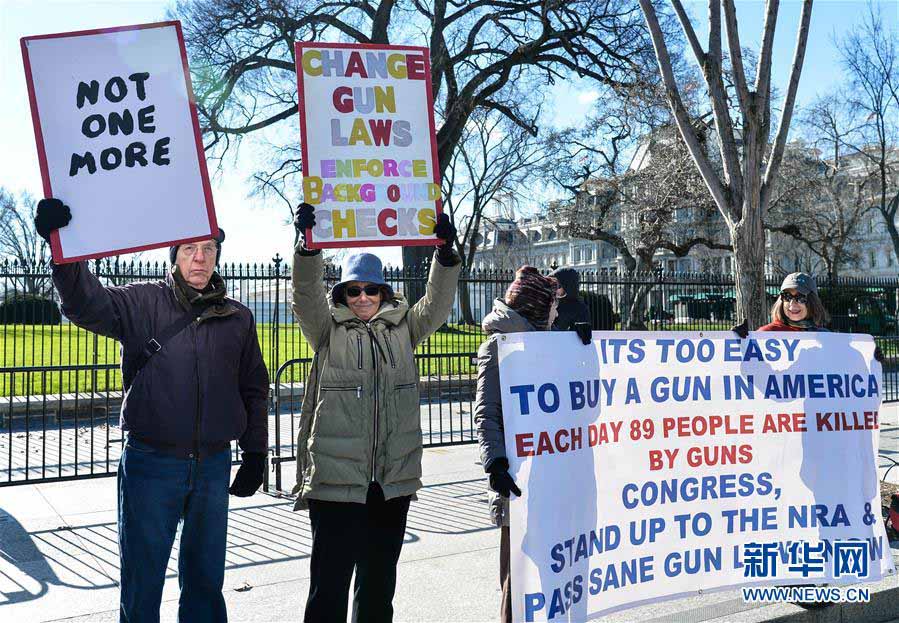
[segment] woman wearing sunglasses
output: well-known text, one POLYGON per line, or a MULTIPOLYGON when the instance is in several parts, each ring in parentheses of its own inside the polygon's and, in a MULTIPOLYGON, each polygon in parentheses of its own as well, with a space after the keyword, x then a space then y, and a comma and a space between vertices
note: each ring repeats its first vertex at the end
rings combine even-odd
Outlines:
POLYGON ((397 562, 401 551, 410 501, 421 485, 422 436, 420 422, 419 376, 413 349, 446 321, 454 300, 461 262, 452 248, 456 230, 445 214, 439 216, 433 234, 442 240, 432 262, 425 295, 412 307, 384 281, 380 258, 368 253, 351 254, 343 263, 341 281, 326 293, 321 254, 305 248, 305 231, 315 226, 314 208, 301 203, 295 221, 298 237, 293 270, 293 311, 305 338, 316 354, 305 386, 297 443, 296 510, 308 508, 313 536, 310 569, 310 588, 304 616, 305 622, 346 621, 349 584, 355 570, 352 621, 392 621, 397 562))
POLYGON ((806 273, 798 272, 787 275, 782 284, 780 293, 771 310, 771 322, 759 328, 758 331, 829 331, 825 326, 829 321, 829 316, 818 295, 815 279, 806 273))

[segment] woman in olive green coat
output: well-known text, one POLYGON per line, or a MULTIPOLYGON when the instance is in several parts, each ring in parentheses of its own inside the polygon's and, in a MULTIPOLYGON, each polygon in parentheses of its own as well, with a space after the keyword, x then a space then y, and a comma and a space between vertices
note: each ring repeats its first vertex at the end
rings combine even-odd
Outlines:
MULTIPOLYGON (((304 621, 345 621, 350 578, 356 570, 352 621, 391 621, 397 567, 411 498, 421 486, 422 439, 418 388, 419 376, 413 349, 444 323, 452 307, 461 264, 451 245, 456 233, 447 216, 439 216, 434 234, 445 242, 436 251, 424 297, 411 306, 384 281, 380 259, 370 253, 354 254, 345 259, 341 280, 327 295, 324 285, 322 259, 318 252, 305 249, 305 242, 297 246, 293 270, 293 310, 305 338, 316 354, 306 383, 297 442, 297 509, 309 508, 313 537, 310 586, 304 621)), ((309 204, 300 205, 295 224, 300 234, 314 227, 314 209, 309 204)))

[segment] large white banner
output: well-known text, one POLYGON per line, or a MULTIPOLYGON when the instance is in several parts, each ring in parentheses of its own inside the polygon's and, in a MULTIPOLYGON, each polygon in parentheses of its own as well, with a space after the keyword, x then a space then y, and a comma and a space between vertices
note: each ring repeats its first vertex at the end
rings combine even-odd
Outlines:
POLYGON ((583 346, 574 334, 535 332, 502 336, 499 349, 505 441, 512 474, 524 494, 511 500, 511 570, 516 621, 577 621, 635 605, 719 588, 760 584, 836 584, 876 579, 895 572, 881 517, 876 465, 882 380, 880 364, 873 361, 874 342, 870 336, 822 333, 754 333, 742 340, 727 332, 594 333, 593 345, 583 346))
POLYGON ((58 198, 72 208, 72 223, 54 233, 51 245, 54 261, 60 263, 126 253, 208 238, 218 232, 204 154, 192 92, 180 22, 169 22, 25 37, 21 44, 45 196, 58 198))
POLYGON ((296 50, 303 175, 303 200, 315 206, 316 225, 305 237, 310 248, 398 245, 409 246, 433 245, 438 241, 434 236, 435 219, 442 209, 439 169, 433 112, 429 50, 421 47, 388 45, 296 42, 296 50))

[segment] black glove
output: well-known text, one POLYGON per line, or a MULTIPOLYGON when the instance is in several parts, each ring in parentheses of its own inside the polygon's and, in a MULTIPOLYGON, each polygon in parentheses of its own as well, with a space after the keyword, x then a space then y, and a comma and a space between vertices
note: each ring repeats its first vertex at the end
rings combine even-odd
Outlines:
POLYGON ((883 352, 879 346, 875 346, 874 354, 873 355, 875 360, 881 363, 883 363, 884 359, 884 355, 883 352))
POLYGON ((39 200, 34 219, 35 229, 40 237, 49 243, 52 232, 67 225, 72 219, 70 208, 62 203, 59 199, 51 198, 39 200))
POLYGON ((229 493, 238 497, 248 497, 253 495, 258 489, 263 481, 266 462, 266 453, 242 452, 242 463, 229 489, 229 493))
POLYGON ((507 458, 497 458, 491 464, 487 471, 489 475, 489 488, 501 496, 506 498, 510 497, 510 493, 514 493, 519 497, 522 495, 520 489, 516 486, 515 482, 508 472, 509 465, 507 458))
POLYGON ((437 248, 437 261, 444 266, 454 266, 457 262, 457 258, 453 250, 453 246, 456 236, 456 230, 447 213, 441 213, 437 218, 434 233, 435 236, 443 241, 437 248))
POLYGON ((576 322, 574 325, 574 330, 584 345, 588 345, 592 344, 592 327, 590 323, 584 322, 576 322))
POLYGON ((732 327, 731 330, 743 339, 747 338, 749 331, 748 324, 748 320, 744 319, 739 325, 737 325, 732 327))
POLYGON ((319 253, 320 249, 312 250, 306 249, 305 231, 312 228, 316 225, 315 219, 314 206, 304 202, 297 207, 294 222, 294 226, 296 231, 295 236, 295 240, 294 247, 302 236, 303 242, 303 255, 314 255, 319 253))

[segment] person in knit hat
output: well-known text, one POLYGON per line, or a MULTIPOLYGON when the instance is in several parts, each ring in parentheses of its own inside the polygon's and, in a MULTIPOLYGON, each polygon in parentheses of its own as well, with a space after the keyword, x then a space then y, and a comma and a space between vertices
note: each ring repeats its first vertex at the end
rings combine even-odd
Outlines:
POLYGON ((559 282, 553 277, 542 276, 536 268, 522 265, 517 271, 503 298, 494 300, 493 310, 483 320, 482 327, 488 337, 478 349, 478 370, 474 414, 482 463, 488 476, 488 500, 492 523, 501 528, 500 571, 502 596, 501 601, 500 619, 503 623, 512 621, 509 546, 509 495, 521 496, 521 492, 511 476, 505 447, 498 360, 498 339, 504 333, 550 330, 556 315, 558 300, 559 282))
POLYGON ((509 286, 505 294, 504 301, 506 305, 524 318, 537 330, 545 330, 551 327, 557 313, 559 281, 553 277, 543 277, 536 268, 529 266, 523 266, 516 271, 515 279, 509 286))
MULTIPOLYGON (((217 237, 188 242, 170 248, 171 267, 163 280, 105 287, 84 261, 52 265, 52 278, 64 314, 73 325, 120 341, 123 399, 120 417, 122 431, 126 431, 117 478, 120 621, 158 621, 168 564, 176 535, 180 535, 178 555, 179 621, 226 621, 227 609, 223 592, 229 496, 251 497, 263 482, 268 448, 268 405, 269 379, 251 310, 228 295, 225 280, 215 271, 224 237, 222 232, 217 237), (238 441, 243 460, 231 483, 233 439, 238 441)), ((48 243, 54 230, 68 226, 71 220, 80 216, 56 197, 40 200, 34 219, 35 231, 48 243)))

